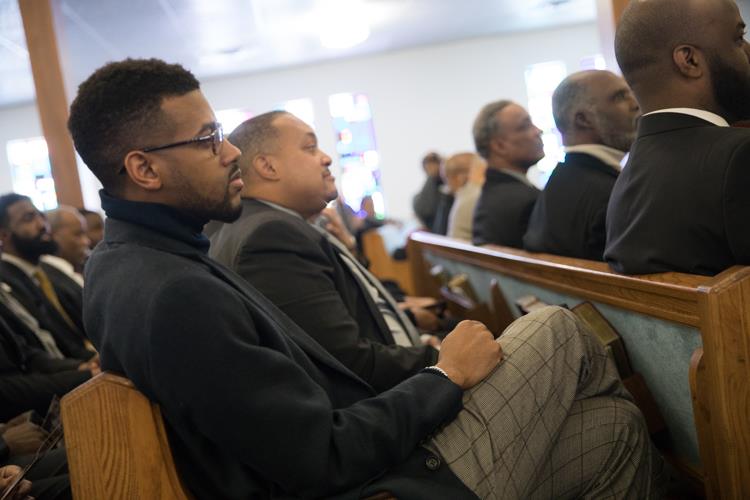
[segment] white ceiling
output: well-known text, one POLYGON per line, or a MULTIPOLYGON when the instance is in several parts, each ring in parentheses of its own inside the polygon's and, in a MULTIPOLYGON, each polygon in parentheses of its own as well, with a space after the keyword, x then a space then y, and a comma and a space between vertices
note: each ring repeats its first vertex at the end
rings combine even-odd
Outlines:
MULTIPOLYGON (((320 30, 334 30, 328 10, 334 2, 351 2, 356 0, 51 0, 53 7, 61 57, 67 84, 73 88, 96 68, 108 61, 131 57, 156 57, 185 65, 201 79, 265 70, 454 40, 593 21, 595 17, 595 0, 361 0, 364 18, 368 20, 371 34, 365 42, 350 49, 326 49, 320 43, 320 30)), ((34 91, 29 60, 17 0, 0 0, 0 107, 33 101, 34 91)))

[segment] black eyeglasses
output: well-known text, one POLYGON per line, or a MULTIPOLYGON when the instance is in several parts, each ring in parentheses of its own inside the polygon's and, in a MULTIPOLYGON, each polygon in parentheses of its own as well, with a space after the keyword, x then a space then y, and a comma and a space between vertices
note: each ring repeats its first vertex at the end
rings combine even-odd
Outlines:
POLYGON ((145 148, 141 150, 144 152, 151 152, 187 145, 209 142, 210 140, 213 154, 218 155, 221 149, 221 146, 224 140, 223 128, 220 124, 216 124, 216 128, 210 134, 183 141, 177 142, 155 147, 145 148))

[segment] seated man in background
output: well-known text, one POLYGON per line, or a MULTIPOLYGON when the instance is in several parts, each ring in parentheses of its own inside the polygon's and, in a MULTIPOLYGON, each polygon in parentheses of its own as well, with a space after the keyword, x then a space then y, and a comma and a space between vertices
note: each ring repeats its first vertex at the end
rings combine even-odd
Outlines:
MULTIPOLYGON (((401 499, 517 497, 648 498, 651 492, 652 457, 645 425, 602 348, 570 311, 551 307, 531 314, 512 324, 497 343, 481 323, 464 321, 443 341, 438 362, 381 394, 345 367, 245 280, 206 255, 210 244, 200 233, 208 219, 233 221, 240 215, 243 184, 237 149, 226 139, 194 76, 180 66, 153 60, 126 60, 104 66, 82 83, 71 107, 69 125, 77 151, 104 186, 101 203, 108 216, 104 241, 94 250, 86 266, 86 325, 100 351, 103 368, 124 374, 162 410, 179 474, 197 498, 365 497, 386 491, 401 499)), ((290 154, 300 157, 300 176, 317 175, 320 183, 327 183, 317 147, 307 134, 290 154)), ((265 175, 274 176, 275 163, 266 160, 265 175)), ((258 257, 273 266, 273 257, 258 257)))
POLYGON ((457 183, 454 193, 454 200, 449 214, 447 236, 469 240, 472 238, 473 215, 485 180, 486 162, 476 154, 467 152, 454 155, 446 161, 446 174, 449 170, 449 166, 457 165, 461 176, 462 183, 457 183))
POLYGON ((431 152, 426 155, 422 161, 422 166, 427 177, 419 193, 416 194, 413 199, 413 206, 414 212, 423 226, 428 229, 432 228, 437 210, 437 208, 441 193, 440 189, 443 181, 440 175, 440 170, 443 160, 439 153, 431 152))
POLYGON ((86 230, 86 221, 76 208, 60 205, 57 209, 50 211, 46 214, 50 227, 50 233, 57 249, 54 255, 50 254, 43 255, 40 259, 40 267, 48 276, 65 311, 70 312, 70 317, 79 329, 83 331, 82 314, 82 299, 83 277, 80 273, 90 251, 90 243, 86 230))
POLYGON ((474 212, 473 225, 473 243, 477 245, 492 244, 521 248, 531 212, 539 192, 529 181, 526 176, 528 169, 544 157, 541 130, 537 128, 524 108, 510 101, 502 100, 485 105, 473 124, 473 135, 477 151, 487 162, 486 179, 474 212))
POLYGON ((82 310, 66 298, 62 289, 56 288, 45 270, 39 263, 42 255, 55 253, 57 246, 50 234, 47 221, 42 213, 35 207, 27 196, 10 193, 0 197, 0 242, 3 250, 0 262, 0 276, 3 282, 9 285, 11 294, 38 322, 43 329, 50 332, 61 352, 67 357, 79 359, 90 359, 95 353, 87 348, 88 344, 82 326, 82 310))
POLYGON ((238 126, 228 138, 243 152, 238 162, 243 171, 242 214, 238 221, 225 225, 211 236, 211 257, 234 270, 262 293, 335 357, 380 393, 437 361, 437 350, 421 343, 418 332, 380 282, 365 269, 342 243, 329 232, 308 222, 322 211, 328 202, 337 198, 337 190, 329 170, 331 158, 319 149, 316 136, 310 127, 291 113, 276 111, 257 116, 238 126))
POLYGON ((617 30, 615 50, 618 62, 644 113, 627 163, 613 189, 607 216, 607 243, 604 257, 614 270, 629 274, 638 274, 668 271, 713 275, 735 264, 750 264, 750 195, 750 129, 730 128, 729 123, 750 117, 750 47, 744 39, 745 25, 733 0, 652 0, 648 2, 632 2, 624 13, 617 30))
POLYGON ((56 267, 82 287, 84 282, 81 273, 86 259, 90 251, 91 242, 87 235, 87 227, 85 218, 74 207, 60 206, 56 209, 49 211, 46 216, 50 226, 50 233, 57 246, 57 250, 54 255, 45 255, 41 257, 42 262, 56 267))
POLYGON ((440 170, 440 175, 443 181, 440 191, 436 213, 431 230, 434 234, 447 235, 450 216, 455 199, 456 194, 468 181, 470 166, 469 158, 458 155, 454 155, 443 163, 440 170))
POLYGON ((620 164, 635 138, 636 121, 639 115, 639 107, 625 81, 620 77, 608 71, 589 70, 575 73, 564 79, 556 89, 552 98, 553 115, 565 147, 565 161, 557 165, 535 205, 524 240, 525 250, 602 261, 606 237, 605 223, 607 206, 612 189, 621 169, 620 164))
POLYGON ((99 372, 98 362, 55 358, 47 352, 29 345, 21 335, 12 329, 19 328, 18 322, 5 321, 5 312, 0 320, 0 421, 4 421, 28 410, 34 410, 44 416, 54 395, 62 396, 99 372))

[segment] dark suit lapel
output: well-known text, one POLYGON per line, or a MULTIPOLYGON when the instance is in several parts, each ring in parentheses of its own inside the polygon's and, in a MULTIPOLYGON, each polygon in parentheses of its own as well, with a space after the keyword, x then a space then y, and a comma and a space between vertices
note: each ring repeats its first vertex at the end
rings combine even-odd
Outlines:
MULTIPOLYGON (((343 272, 347 273, 356 284, 360 293, 363 297, 370 313, 377 324, 384 344, 391 345, 396 344, 388 327, 383 319, 383 315, 374 301, 370 292, 365 284, 353 274, 344 260, 343 256, 345 253, 333 243, 329 242, 325 236, 321 235, 324 243, 323 244, 328 246, 338 260, 340 265, 343 269, 343 272)), ((348 258, 355 259, 355 257, 347 255, 348 258)))
POLYGON ((384 320, 380 311, 371 296, 370 292, 362 282, 354 276, 348 266, 342 258, 343 251, 335 244, 330 242, 322 230, 319 231, 304 221, 284 212, 255 199, 243 199, 243 212, 242 217, 247 217, 265 212, 271 212, 276 216, 285 217, 294 222, 299 222, 300 230, 311 238, 311 244, 316 244, 322 247, 321 251, 328 255, 332 255, 342 271, 355 282, 358 290, 363 296, 369 311, 379 328, 383 343, 390 345, 395 343, 391 333, 384 320))

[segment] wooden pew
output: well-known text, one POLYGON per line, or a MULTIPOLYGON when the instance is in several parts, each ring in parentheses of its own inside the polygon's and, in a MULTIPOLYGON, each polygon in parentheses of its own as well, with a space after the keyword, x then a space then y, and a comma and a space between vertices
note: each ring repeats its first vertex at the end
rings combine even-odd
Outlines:
POLYGON ((362 236, 362 244, 364 256, 369 262, 369 271, 380 280, 390 280, 396 282, 407 295, 415 295, 413 279, 411 273, 411 267, 407 260, 395 260, 388 254, 381 234, 376 230, 372 230, 365 232, 362 236))
POLYGON ((582 301, 591 301, 619 331, 636 369, 644 375, 672 432, 681 431, 675 438, 675 462, 678 467, 702 481, 708 498, 750 499, 750 307, 750 267, 734 267, 714 277, 669 273, 641 276, 624 276, 612 272, 605 263, 525 252, 520 250, 494 246, 476 247, 467 242, 425 233, 413 233, 408 248, 416 294, 433 296, 434 290, 427 273, 430 265, 439 264, 453 273, 467 273, 475 290, 488 293, 482 300, 491 301, 489 284, 496 279, 511 306, 520 294, 534 293, 547 303, 564 303, 571 307, 582 301), (696 461, 690 458, 691 441, 698 454, 696 461), (688 410, 688 422, 683 418, 685 406, 688 410))
POLYGON ((176 471, 159 407, 150 402, 125 378, 109 373, 102 373, 69 393, 60 401, 73 497, 77 500, 186 500, 192 497, 182 483, 176 471))
MULTIPOLYGON (((193 498, 181 481, 176 470, 160 409, 135 388, 131 381, 121 376, 105 372, 93 378, 67 394, 60 402, 73 498, 80 500, 188 500, 193 498)), ((387 492, 381 492, 364 500, 398 500, 387 492)))

